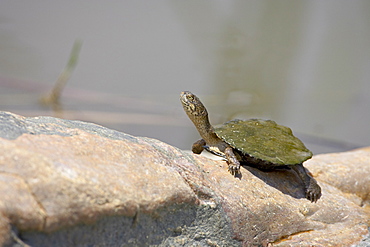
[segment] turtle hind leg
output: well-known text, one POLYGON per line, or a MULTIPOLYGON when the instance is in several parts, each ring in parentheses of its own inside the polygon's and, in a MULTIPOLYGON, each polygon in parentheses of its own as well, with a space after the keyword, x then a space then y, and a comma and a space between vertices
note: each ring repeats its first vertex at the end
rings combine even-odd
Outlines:
POLYGON ((316 181, 307 171, 303 166, 302 164, 298 164, 290 167, 299 175, 299 176, 302 180, 305 186, 305 188, 306 198, 312 202, 317 202, 317 201, 321 196, 321 189, 317 182, 316 181))
POLYGON ((201 139, 197 141, 192 145, 192 152, 196 154, 200 154, 205 148, 206 143, 205 140, 201 139))
POLYGON ((234 176, 236 176, 240 174, 240 163, 234 153, 233 149, 230 147, 226 147, 224 152, 227 160, 228 166, 228 171, 234 176))

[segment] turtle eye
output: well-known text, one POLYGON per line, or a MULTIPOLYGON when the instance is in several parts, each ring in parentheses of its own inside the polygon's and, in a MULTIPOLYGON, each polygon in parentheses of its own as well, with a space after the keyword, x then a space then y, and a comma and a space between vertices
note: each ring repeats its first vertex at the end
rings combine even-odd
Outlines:
POLYGON ((189 101, 194 101, 194 97, 192 95, 188 95, 187 97, 189 101))

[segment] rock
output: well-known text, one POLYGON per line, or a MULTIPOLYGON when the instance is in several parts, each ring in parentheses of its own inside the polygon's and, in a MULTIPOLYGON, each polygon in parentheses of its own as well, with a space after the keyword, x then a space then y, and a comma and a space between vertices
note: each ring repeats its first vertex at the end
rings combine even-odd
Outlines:
POLYGON ((312 203, 304 198, 303 184, 291 170, 264 172, 248 167, 243 167, 241 179, 234 178, 228 173, 226 163, 191 154, 154 139, 132 136, 89 123, 45 117, 27 118, 5 112, 0 112, 0 229, 0 245, 5 246, 196 246, 349 246, 356 244, 360 246, 369 241, 370 203, 370 148, 343 153, 319 155, 304 163, 322 187, 323 197, 316 203, 312 203))

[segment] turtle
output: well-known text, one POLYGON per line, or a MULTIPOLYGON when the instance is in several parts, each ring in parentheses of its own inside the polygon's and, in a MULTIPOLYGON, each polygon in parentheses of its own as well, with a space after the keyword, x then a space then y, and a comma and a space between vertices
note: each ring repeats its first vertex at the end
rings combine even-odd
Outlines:
POLYGON ((316 202, 321 196, 321 189, 317 182, 303 165, 303 162, 311 158, 313 154, 305 146, 298 138, 293 135, 292 130, 288 127, 280 125, 271 120, 256 119, 244 120, 236 119, 229 121, 218 127, 214 127, 210 124, 207 110, 198 97, 189 91, 183 91, 180 96, 180 100, 186 113, 195 126, 202 138, 192 145, 192 153, 199 154, 204 150, 224 158, 228 165, 228 169, 231 174, 236 177, 241 175, 240 168, 241 164, 257 168, 261 170, 290 169, 294 170, 301 179, 305 187, 305 197, 312 202, 316 202))

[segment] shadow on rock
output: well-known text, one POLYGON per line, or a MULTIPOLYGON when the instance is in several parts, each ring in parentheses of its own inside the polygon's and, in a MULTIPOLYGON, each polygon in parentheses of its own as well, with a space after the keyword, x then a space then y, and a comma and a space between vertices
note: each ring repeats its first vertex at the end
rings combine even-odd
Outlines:
POLYGON ((264 170, 256 168, 243 164, 243 167, 255 176, 267 184, 271 186, 285 194, 297 199, 305 198, 305 188, 303 182, 295 171, 287 167, 273 170, 264 170))

